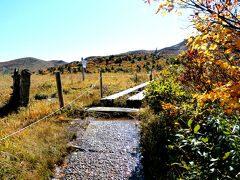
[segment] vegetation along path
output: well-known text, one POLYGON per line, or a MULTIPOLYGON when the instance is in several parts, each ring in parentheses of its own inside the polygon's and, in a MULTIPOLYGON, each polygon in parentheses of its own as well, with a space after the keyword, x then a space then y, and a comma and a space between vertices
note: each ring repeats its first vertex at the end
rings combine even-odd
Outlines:
MULTIPOLYGON (((78 149, 71 156, 69 160, 68 164, 64 171, 63 179, 143 179, 142 166, 140 162, 141 158, 139 151, 139 129, 137 121, 133 120, 92 120, 89 125, 82 137, 82 138, 77 137, 77 138, 73 143, 72 141, 72 145, 78 149)), ((81 132, 76 134, 81 134, 81 132)))

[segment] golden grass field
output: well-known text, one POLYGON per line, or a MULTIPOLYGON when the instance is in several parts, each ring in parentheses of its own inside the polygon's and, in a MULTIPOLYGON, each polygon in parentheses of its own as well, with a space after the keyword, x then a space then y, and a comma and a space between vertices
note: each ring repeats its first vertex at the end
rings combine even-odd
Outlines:
MULTIPOLYGON (((62 74, 61 77, 64 95, 65 104, 67 104, 91 87, 96 83, 94 87, 80 98, 72 104, 48 118, 13 136, 5 140, 0 142, 0 179, 47 179, 51 176, 53 176, 55 167, 63 162, 64 157, 68 154, 67 148, 67 144, 73 135, 67 131, 68 123, 74 118, 84 118, 83 108, 86 106, 99 104, 100 100, 99 79, 99 73, 90 74, 86 74, 86 78, 84 82, 80 73, 75 74, 62 74)), ((0 118, 0 139, 20 129, 25 127, 51 113, 59 108, 59 103, 57 97, 56 83, 55 76, 51 74, 45 75, 41 75, 33 74, 31 77, 30 100, 29 106, 26 108, 20 108, 19 113, 13 113, 3 118, 0 118), (35 95, 39 96, 44 95, 48 97, 51 101, 46 99, 42 100, 35 100, 35 95)), ((149 74, 138 74, 138 83, 133 75, 125 73, 103 73, 103 88, 104 96, 129 88, 142 82, 145 82, 149 80, 149 74)), ((11 91, 12 79, 10 75, 0 75, 0 101, 2 106, 9 98, 11 91)))

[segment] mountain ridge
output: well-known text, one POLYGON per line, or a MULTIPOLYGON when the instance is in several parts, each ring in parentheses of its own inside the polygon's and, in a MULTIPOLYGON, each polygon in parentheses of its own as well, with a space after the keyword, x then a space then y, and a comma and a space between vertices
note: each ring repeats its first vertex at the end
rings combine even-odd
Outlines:
MULTIPOLYGON (((66 62, 62 60, 53 60, 47 61, 32 57, 23 57, 25 58, 20 58, 8 61, 2 62, 0 62, 0 72, 3 73, 12 73, 14 70, 16 68, 20 70, 24 69, 28 69, 32 72, 40 70, 44 70, 48 68, 53 67, 60 66, 66 64, 70 64, 74 62, 66 62)), ((188 49, 186 45, 187 40, 185 40, 175 45, 163 48, 159 50, 139 50, 129 51, 127 52, 114 55, 115 56, 129 55, 140 54, 152 54, 156 53, 158 55, 162 55, 166 54, 177 55, 188 49)), ((112 55, 108 55, 106 56, 90 56, 84 59, 89 60, 96 58, 108 57, 112 55)))
POLYGON ((0 62, 0 72, 5 73, 9 73, 13 72, 15 68, 20 70, 24 69, 28 69, 32 72, 37 71, 41 69, 42 70, 46 69, 50 67, 55 67, 61 65, 66 64, 66 62, 62 60, 53 60, 47 61, 39 59, 32 57, 23 57, 25 58, 20 58, 8 61, 2 62, 0 62))
MULTIPOLYGON (((167 47, 157 50, 157 54, 159 55, 164 54, 172 54, 177 55, 188 49, 189 48, 185 45, 187 42, 187 40, 183 40, 183 41, 177 44, 167 47)), ((156 53, 156 50, 147 50, 141 49, 143 50, 138 50, 128 51, 123 53, 115 54, 114 56, 128 55, 131 54, 151 54, 156 53)), ((102 57, 106 57, 111 55, 107 55, 105 56, 90 56, 84 59, 86 59, 86 60, 94 58, 102 57)))

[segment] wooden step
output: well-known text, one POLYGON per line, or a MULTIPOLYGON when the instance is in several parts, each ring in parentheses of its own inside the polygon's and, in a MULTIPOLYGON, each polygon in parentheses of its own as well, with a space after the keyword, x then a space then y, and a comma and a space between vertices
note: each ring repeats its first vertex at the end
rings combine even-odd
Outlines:
POLYGON ((91 108, 87 108, 86 111, 91 112, 110 112, 125 113, 138 113, 139 111, 139 109, 133 108, 129 108, 113 107, 89 107, 91 108))
POLYGON ((130 97, 126 100, 133 101, 142 101, 143 100, 145 96, 144 91, 142 91, 138 93, 133 96, 130 97))
POLYGON ((114 100, 123 96, 139 90, 141 90, 146 87, 149 83, 150 82, 147 82, 139 85, 128 89, 117 93, 101 99, 101 102, 106 103, 113 103, 114 100))
POLYGON ((127 100, 127 106, 130 107, 140 107, 142 103, 142 99, 143 100, 145 96, 144 91, 142 91, 138 93, 133 96, 129 97, 127 100))

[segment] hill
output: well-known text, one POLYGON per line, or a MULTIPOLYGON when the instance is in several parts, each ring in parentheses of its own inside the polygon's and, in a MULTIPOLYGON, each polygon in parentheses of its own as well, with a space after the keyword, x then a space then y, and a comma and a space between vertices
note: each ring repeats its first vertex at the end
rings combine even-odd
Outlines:
POLYGON ((58 60, 46 61, 31 57, 24 57, 26 58, 21 58, 9 61, 4 62, 0 62, 0 72, 5 73, 11 73, 16 68, 21 70, 24 69, 28 69, 32 72, 40 70, 44 70, 50 67, 54 67, 65 64, 67 63, 61 60, 58 60))
MULTIPOLYGON (((157 54, 160 55, 177 55, 181 53, 183 53, 181 52, 187 50, 187 46, 185 45, 187 42, 187 40, 185 40, 175 45, 168 47, 158 50, 157 49, 157 54)), ((136 51, 131 51, 124 53, 118 54, 121 55, 128 55, 133 54, 131 55, 138 54, 151 54, 156 53, 156 50, 134 50, 136 51)))
MULTIPOLYGON (((91 56, 86 58, 87 62, 87 72, 97 72, 101 69, 104 71, 112 72, 125 71, 123 72, 130 71, 140 71, 144 70, 148 71, 152 68, 157 70, 161 69, 161 62, 163 59, 167 60, 171 58, 171 57, 175 57, 187 49, 185 45, 188 40, 185 40, 175 45, 158 50, 137 50, 109 56, 91 56)), ((68 72, 81 72, 81 62, 76 61, 76 62, 67 63, 63 61, 55 60, 50 61, 46 61, 30 57, 25 57, 27 58, 22 58, 10 61, 0 63, 0 72, 5 73, 11 73, 15 68, 22 69, 28 69, 33 72, 42 69, 45 73, 49 72, 53 72, 57 70, 63 72, 61 73, 68 72)))
POLYGON ((157 51, 157 54, 164 55, 162 54, 167 54, 178 55, 182 53, 182 52, 187 50, 189 48, 185 45, 187 42, 187 40, 185 40, 175 45, 168 47, 162 49, 157 51))
MULTIPOLYGON (((101 70, 104 72, 137 72, 146 71, 148 72, 152 70, 160 71, 164 65, 164 62, 171 63, 175 62, 177 60, 177 56, 188 48, 185 46, 186 40, 175 45, 158 50, 141 50, 131 51, 124 53, 114 55, 106 56, 92 56, 85 58, 87 60, 87 64, 86 73, 95 73, 101 70)), ((51 68, 44 72, 44 74, 48 73, 52 73, 56 71, 60 71, 62 73, 73 73, 82 72, 82 66, 81 62, 76 61, 60 66, 56 68, 51 68)))

